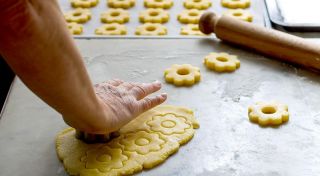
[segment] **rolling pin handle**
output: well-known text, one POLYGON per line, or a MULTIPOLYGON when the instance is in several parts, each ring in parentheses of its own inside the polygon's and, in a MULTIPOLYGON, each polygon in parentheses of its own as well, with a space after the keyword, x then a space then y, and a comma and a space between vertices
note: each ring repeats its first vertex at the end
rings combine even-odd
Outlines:
POLYGON ((217 22, 219 18, 215 13, 211 12, 205 12, 201 17, 199 23, 199 27, 200 31, 204 33, 205 34, 210 34, 216 32, 214 31, 215 29, 215 25, 217 22))

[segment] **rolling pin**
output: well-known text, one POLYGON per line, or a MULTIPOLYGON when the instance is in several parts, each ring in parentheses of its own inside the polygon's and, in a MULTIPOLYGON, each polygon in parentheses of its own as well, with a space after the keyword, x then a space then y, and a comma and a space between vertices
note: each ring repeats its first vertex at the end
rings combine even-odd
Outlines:
POLYGON ((275 30, 266 28, 231 17, 224 15, 220 17, 214 13, 210 12, 205 12, 201 17, 199 23, 199 27, 201 31, 205 34, 215 33, 218 38, 224 41, 251 49, 266 55, 271 56, 278 59, 305 67, 314 70, 318 72, 320 71, 320 46, 316 44, 299 37, 275 30))

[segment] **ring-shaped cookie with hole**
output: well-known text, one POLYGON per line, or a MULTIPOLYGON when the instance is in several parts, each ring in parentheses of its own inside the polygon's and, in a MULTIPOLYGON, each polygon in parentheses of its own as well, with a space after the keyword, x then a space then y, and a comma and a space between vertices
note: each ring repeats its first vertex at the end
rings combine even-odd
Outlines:
POLYGON ((127 33, 127 29, 125 25, 116 23, 111 23, 103 25, 95 30, 95 34, 100 35, 126 35, 127 33))
POLYGON ((108 11, 101 13, 101 22, 106 23, 117 23, 121 24, 126 23, 128 22, 130 17, 129 12, 125 10, 120 8, 115 8, 117 9, 109 9, 108 11))
POLYGON ((151 36, 154 35, 152 36, 161 35, 166 35, 167 33, 167 29, 164 25, 157 23, 146 23, 142 25, 141 25, 136 28, 136 30, 135 34, 138 35, 147 35, 151 36))
POLYGON ((244 8, 242 9, 250 7, 251 1, 249 0, 221 0, 221 5, 228 8, 235 9, 240 8, 244 8))
POLYGON ((150 8, 144 11, 140 12, 139 17, 140 22, 145 23, 147 22, 152 23, 166 23, 169 19, 169 13, 166 11, 162 9, 158 8, 150 8))
POLYGON ((78 8, 76 9, 65 13, 64 16, 67 22, 68 22, 85 23, 91 19, 91 13, 89 9, 78 8))
POLYGON ((289 117, 288 106, 277 102, 260 102, 248 107, 248 116, 250 121, 258 124, 262 126, 273 125, 279 125, 288 121, 289 117))
POLYGON ((82 34, 83 30, 83 26, 84 25, 80 24, 74 22, 70 22, 72 23, 67 23, 67 27, 70 33, 74 35, 78 35, 82 34))
POLYGON ((224 15, 230 16, 244 21, 251 22, 252 22, 253 18, 253 15, 249 12, 245 10, 241 9, 233 9, 229 10, 225 12, 224 11, 224 15))
POLYGON ((219 72, 231 72, 235 70, 240 67, 240 62, 237 58, 237 56, 228 54, 229 53, 211 53, 205 57, 204 62, 205 66, 210 69, 219 72))
POLYGON ((206 35, 202 33, 199 28, 199 25, 195 24, 188 24, 181 27, 181 29, 180 34, 183 35, 206 35))
POLYGON ((185 0, 184 3, 183 2, 185 8, 189 9, 193 9, 204 10, 209 8, 212 4, 210 0, 185 0))
POLYGON ((190 86, 200 81, 201 77, 200 73, 200 69, 189 64, 183 64, 181 65, 175 64, 170 67, 171 68, 166 69, 164 73, 165 81, 168 83, 175 84, 173 85, 180 86, 190 86))
POLYGON ((159 8, 168 9, 172 7, 174 3, 173 4, 173 0, 144 0, 144 6, 147 8, 159 8))
POLYGON ((192 24, 196 24, 198 23, 201 16, 203 12, 204 11, 202 11, 195 9, 188 9, 190 10, 185 10, 181 12, 178 16, 178 20, 182 23, 186 24, 190 23, 192 24))
POLYGON ((77 8, 88 8, 96 6, 99 2, 99 0, 70 0, 72 7, 77 8))
POLYGON ((114 8, 120 8, 127 9, 133 7, 135 4, 135 0, 107 0, 107 3, 109 7, 114 8))

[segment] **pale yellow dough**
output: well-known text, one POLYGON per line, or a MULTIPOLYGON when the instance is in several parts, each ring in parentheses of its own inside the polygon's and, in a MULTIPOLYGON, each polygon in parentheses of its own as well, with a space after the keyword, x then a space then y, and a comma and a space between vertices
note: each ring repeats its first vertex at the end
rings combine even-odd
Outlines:
POLYGON ((85 23, 91 19, 91 11, 89 9, 77 8, 77 9, 70 11, 64 14, 64 16, 67 22, 68 22, 85 23))
POLYGON ((154 23, 166 23, 169 19, 169 13, 166 11, 162 9, 158 8, 150 8, 146 10, 139 13, 139 18, 140 22, 147 23, 145 22, 154 23))
POLYGON ((201 76, 200 73, 200 69, 189 64, 181 64, 183 65, 174 64, 169 68, 165 70, 164 75, 165 79, 167 83, 171 83, 177 86, 191 86, 200 81, 201 76))
POLYGON ((144 6, 147 8, 159 8, 168 9, 172 7, 174 3, 173 4, 173 0, 144 0, 144 6))
POLYGON ((121 24, 115 23, 108 23, 110 24, 106 24, 100 27, 95 30, 95 34, 100 35, 125 35, 127 34, 127 30, 126 26, 121 24))
POLYGON ((228 8, 235 9, 240 8, 244 8, 242 9, 250 7, 251 1, 252 0, 221 0, 221 5, 228 8))
POLYGON ((129 21, 130 17, 129 12, 120 8, 115 8, 117 9, 109 9, 108 11, 101 13, 101 22, 106 23, 117 23, 121 24, 126 23, 129 21))
POLYGON ((232 9, 230 10, 229 10, 225 12, 224 11, 224 15, 230 16, 244 21, 252 22, 253 18, 253 15, 249 12, 245 10, 241 9, 232 9))
POLYGON ((74 22, 70 22, 72 23, 67 23, 67 27, 70 33, 74 35, 78 35, 82 34, 83 30, 83 26, 84 25, 80 24, 74 22))
POLYGON ((227 53, 212 53, 205 57, 204 62, 205 66, 210 69, 219 72, 230 72, 234 71, 240 67, 240 61, 238 60, 236 55, 231 55, 227 53))
POLYGON ((263 126, 270 125, 279 125, 288 121, 289 119, 288 106, 277 102, 266 102, 268 103, 263 102, 259 102, 254 105, 250 106, 248 109, 248 115, 251 122, 258 123, 258 124, 263 126))
POLYGON ((135 0, 107 0, 107 5, 112 8, 122 8, 127 9, 133 7, 135 4, 135 0))
POLYGON ((70 0, 72 6, 76 8, 80 7, 81 8, 88 8, 96 6, 99 2, 99 0, 70 0))
POLYGON ((185 8, 190 9, 196 9, 203 10, 207 9, 212 5, 211 0, 184 0, 184 3, 183 3, 185 7, 185 8))
POLYGON ((195 9, 189 9, 191 10, 186 10, 182 11, 179 15, 178 13, 178 17, 177 17, 180 22, 185 24, 188 23, 194 24, 198 24, 198 23, 203 12, 204 11, 202 11, 195 9))
POLYGON ((189 141, 193 137, 196 128, 199 128, 199 124, 195 118, 192 110, 182 107, 165 105, 161 105, 142 114, 124 127, 120 129, 120 136, 105 144, 87 144, 75 138, 75 130, 72 128, 65 129, 58 134, 56 141, 56 148, 59 158, 63 163, 66 170, 70 175, 91 176, 108 176, 129 175, 143 170, 144 168, 149 169, 154 167, 165 161, 169 156, 178 151, 180 145, 184 144, 189 141))
POLYGON ((151 36, 162 35, 166 35, 167 33, 167 29, 164 25, 157 23, 146 23, 142 25, 141 25, 136 28, 136 30, 135 34, 138 35, 147 35, 151 36))
POLYGON ((198 24, 187 24, 189 25, 182 26, 181 29, 180 34, 183 35, 206 35, 204 34, 200 31, 199 26, 198 24))

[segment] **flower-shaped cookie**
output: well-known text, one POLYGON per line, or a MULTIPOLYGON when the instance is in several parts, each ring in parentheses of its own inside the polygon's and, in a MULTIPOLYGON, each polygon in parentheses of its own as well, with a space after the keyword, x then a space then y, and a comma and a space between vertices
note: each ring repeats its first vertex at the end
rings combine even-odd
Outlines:
POLYGON ((116 8, 118 9, 110 9, 107 11, 102 13, 101 16, 101 22, 106 23, 118 23, 122 24, 128 22, 130 17, 129 14, 129 12, 120 8, 116 8))
POLYGON ((142 25, 137 27, 136 30, 135 34, 138 35, 166 35, 167 33, 167 29, 164 25, 156 23, 146 23, 142 25))
POLYGON ((74 35, 78 35, 82 34, 83 30, 83 25, 73 22, 69 23, 67 23, 67 27, 70 33, 74 35))
POLYGON ((287 105, 282 104, 275 102, 266 103, 262 102, 260 102, 253 105, 248 108, 248 114, 250 121, 257 123, 263 126, 268 125, 279 125, 289 120, 289 116, 288 109, 287 105))
POLYGON ((70 0, 72 6, 76 8, 80 7, 81 8, 88 8, 96 6, 98 4, 99 0, 70 0))
POLYGON ((167 9, 172 7, 173 5, 173 0, 144 0, 144 6, 147 8, 160 8, 167 9))
POLYGON ((242 9, 231 9, 233 10, 229 10, 224 13, 224 15, 227 15, 244 21, 252 22, 253 18, 252 14, 249 12, 242 9))
POLYGON ((222 7, 223 6, 229 8, 235 9, 240 8, 248 8, 250 5, 251 1, 249 0, 221 0, 222 7))
POLYGON ((127 33, 127 29, 124 25, 116 23, 109 23, 111 24, 106 24, 100 27, 95 30, 95 34, 100 35, 126 35, 127 33))
POLYGON ((169 19, 169 13, 166 11, 162 9, 158 8, 150 8, 144 11, 140 12, 139 16, 139 20, 144 23, 146 22, 155 23, 166 23, 169 19))
POLYGON ((90 20, 91 18, 91 13, 89 9, 78 8, 76 9, 71 11, 64 14, 64 16, 67 22, 69 22, 84 23, 90 20))
POLYGON ((166 82, 171 83, 177 86, 190 86, 200 81, 201 76, 200 73, 200 69, 189 64, 184 64, 180 65, 174 64, 169 68, 165 70, 164 75, 166 82))
POLYGON ((133 7, 135 4, 135 0, 107 0, 107 3, 109 7, 114 8, 122 8, 127 9, 133 7))
POLYGON ((199 29, 199 25, 195 24, 187 24, 189 25, 182 26, 181 29, 180 34, 183 35, 206 35, 202 33, 199 29))
POLYGON ((215 71, 220 72, 230 72, 235 70, 240 67, 240 62, 235 55, 230 55, 227 53, 210 53, 209 55, 205 57, 204 62, 204 63, 206 66, 208 68, 215 71))
POLYGON ((185 8, 190 9, 196 9, 203 10, 207 9, 212 5, 210 0, 185 0, 183 4, 184 4, 185 8))
POLYGON ((191 9, 189 10, 185 10, 181 12, 178 16, 178 20, 182 23, 191 23, 196 24, 198 23, 201 16, 203 12, 204 11, 202 11, 195 9, 191 9))
POLYGON ((161 149, 161 145, 165 144, 166 142, 164 139, 160 138, 160 135, 156 133, 150 133, 143 131, 138 131, 140 132, 126 134, 122 139, 120 142, 124 147, 124 149, 125 151, 136 152, 143 155, 148 153, 157 151, 161 149))

